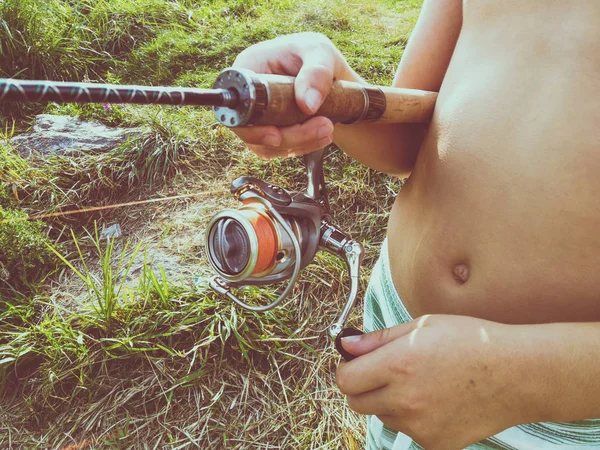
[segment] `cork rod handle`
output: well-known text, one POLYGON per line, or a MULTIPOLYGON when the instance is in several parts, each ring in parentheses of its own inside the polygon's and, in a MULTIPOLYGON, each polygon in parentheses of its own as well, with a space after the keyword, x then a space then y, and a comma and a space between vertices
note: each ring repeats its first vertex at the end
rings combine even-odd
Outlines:
MULTIPOLYGON (((421 123, 430 121, 437 97, 437 93, 410 89, 364 85, 356 82, 336 81, 321 107, 314 115, 327 117, 335 122, 348 123, 371 122, 404 123, 421 123)), ((293 77, 274 75, 257 75, 254 84, 257 88, 257 93, 263 93, 264 102, 257 102, 250 124, 285 126, 303 122, 312 117, 303 113, 296 104, 293 77)))

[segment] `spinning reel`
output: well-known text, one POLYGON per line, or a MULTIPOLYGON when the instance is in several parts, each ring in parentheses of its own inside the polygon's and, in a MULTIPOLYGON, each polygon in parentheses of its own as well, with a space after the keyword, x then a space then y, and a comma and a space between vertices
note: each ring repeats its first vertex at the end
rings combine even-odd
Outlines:
POLYGON ((311 263, 318 251, 325 250, 346 260, 350 277, 350 290, 342 312, 329 328, 329 335, 346 361, 354 358, 342 348, 340 340, 344 336, 362 334, 359 330, 343 328, 357 296, 359 281, 359 271, 364 253, 363 246, 332 225, 323 172, 323 159, 324 149, 304 156, 308 180, 306 192, 290 192, 254 177, 242 176, 231 183, 230 191, 243 205, 238 209, 225 209, 218 213, 210 220, 206 236, 206 246, 208 258, 217 275, 211 278, 209 285, 215 291, 246 309, 261 312, 269 310, 277 306, 288 296, 298 277, 300 271, 311 263), (255 306, 245 302, 232 292, 230 288, 248 285, 264 285, 286 281, 290 280, 277 299, 267 305, 255 306))
MULTIPOLYGON (((308 186, 306 193, 291 193, 253 177, 240 177, 231 184, 231 193, 244 204, 239 210, 223 210, 210 221, 206 243, 209 260, 218 275, 211 279, 210 286, 244 308, 256 311, 264 311, 274 308, 287 297, 298 277, 299 271, 311 263, 317 251, 325 250, 345 259, 350 272, 350 290, 344 309, 328 331, 338 350, 348 361, 353 357, 341 348, 341 337, 361 332, 343 327, 357 295, 359 269, 364 251, 361 245, 331 224, 322 168, 323 150, 303 157, 307 168, 308 186), (230 288, 246 285, 264 285, 288 280, 288 285, 274 302, 264 306, 250 306, 232 293, 230 288)), ((232 68, 222 71, 211 89, 170 87, 132 86, 86 83, 0 79, 0 105, 5 102, 116 103, 212 106, 217 120, 227 127, 258 125, 284 126, 305 122, 309 117, 300 110, 295 99, 295 78, 287 76, 255 73, 249 70, 232 68)), ((407 89, 375 86, 339 80, 334 82, 328 95, 315 115, 327 117, 335 122, 348 123, 372 122, 391 123, 426 123, 431 119, 438 93, 407 89)))

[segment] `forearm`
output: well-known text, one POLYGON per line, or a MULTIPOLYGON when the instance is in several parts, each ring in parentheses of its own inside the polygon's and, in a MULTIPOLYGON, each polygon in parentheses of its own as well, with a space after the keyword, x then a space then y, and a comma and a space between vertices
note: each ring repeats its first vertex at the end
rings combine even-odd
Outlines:
POLYGON ((400 176, 408 176, 413 168, 420 147, 423 141, 427 125, 421 124, 366 124, 349 125, 337 124, 334 130, 334 142, 347 154, 369 167, 382 172, 400 176))
MULTIPOLYGON (((427 124, 398 124, 364 123, 353 125, 346 125, 338 123, 334 129, 334 143, 353 158, 373 169, 395 175, 408 176, 413 168, 419 150, 423 141, 427 127, 427 124)), ((354 72, 348 68, 343 79, 367 84, 354 72)))
POLYGON ((518 358, 520 370, 516 370, 514 383, 525 383, 521 406, 529 411, 531 422, 548 421, 573 421, 588 418, 600 417, 600 351, 600 323, 557 323, 553 324, 509 326, 522 344, 518 358))
MULTIPOLYGON (((392 84, 397 87, 439 92, 462 26, 462 0, 425 0, 417 23, 406 48, 392 84)), ((417 124, 374 124, 336 125, 334 132, 334 142, 348 154, 372 168, 393 174, 408 175, 412 169, 425 136, 427 125, 417 124)), ((353 71, 346 69, 344 76, 350 81, 364 82, 353 71)))

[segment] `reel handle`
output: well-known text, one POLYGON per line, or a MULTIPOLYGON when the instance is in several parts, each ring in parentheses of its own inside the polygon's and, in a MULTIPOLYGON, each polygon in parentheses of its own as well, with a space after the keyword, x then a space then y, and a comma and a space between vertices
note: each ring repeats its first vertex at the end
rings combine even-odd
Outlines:
POLYGON ((326 241, 326 249, 339 256, 344 257, 348 267, 350 278, 350 291, 343 309, 338 317, 329 329, 329 336, 334 341, 342 331, 352 308, 355 302, 359 286, 359 272, 364 254, 364 248, 359 242, 347 239, 345 235, 326 223, 326 229, 323 234, 326 241), (332 232, 327 235, 328 230, 332 232), (340 237, 345 239, 340 241, 340 237))
POLYGON ((345 328, 335 337, 335 346, 337 350, 346 361, 348 362, 354 359, 356 356, 351 354, 346 350, 344 348, 341 341, 342 338, 348 336, 362 335, 365 332, 352 328, 345 328))
MULTIPOLYGON (((312 116, 304 114, 297 105, 295 98, 294 77, 269 74, 259 74, 247 69, 226 69, 218 77, 212 88, 234 90, 238 95, 238 101, 234 107, 216 106, 214 110, 217 120, 226 126, 231 127, 255 125, 264 125, 287 126, 304 122, 312 116)), ((367 85, 361 83, 338 80, 334 82, 330 93, 314 116, 325 116, 333 121, 348 124, 364 122, 411 123, 422 123, 431 120, 438 93, 419 90, 367 85)))
POLYGON ((363 332, 352 328, 342 328, 344 325, 354 304, 358 290, 359 284, 359 270, 364 254, 364 249, 362 245, 355 241, 350 241, 345 244, 343 249, 346 262, 349 270, 350 280, 350 292, 347 299, 346 304, 340 315, 334 323, 329 329, 330 337, 334 339, 336 349, 342 356, 348 362, 355 358, 355 356, 346 351, 342 346, 341 339, 346 336, 359 335, 364 334, 363 332))
POLYGON ((322 208, 324 218, 329 219, 330 207, 328 200, 326 185, 323 172, 323 161, 325 149, 321 149, 316 151, 303 155, 303 161, 305 165, 307 174, 307 184, 306 195, 317 202, 322 208))
POLYGON ((323 222, 321 233, 321 246, 326 250, 336 255, 345 259, 348 268, 350 279, 350 290, 346 302, 342 311, 328 330, 329 337, 334 341, 336 348, 346 361, 354 360, 354 356, 347 352, 343 347, 341 341, 342 337, 353 335, 364 334, 360 331, 352 328, 343 328, 353 307, 357 296, 359 285, 359 273, 364 255, 364 247, 359 242, 352 240, 342 232, 327 222, 323 222))

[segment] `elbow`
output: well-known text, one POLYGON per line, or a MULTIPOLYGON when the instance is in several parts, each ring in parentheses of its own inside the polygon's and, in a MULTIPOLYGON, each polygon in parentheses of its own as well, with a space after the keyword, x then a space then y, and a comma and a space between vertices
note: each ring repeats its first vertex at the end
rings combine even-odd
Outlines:
POLYGON ((404 178, 408 177, 414 169, 420 149, 423 144, 427 128, 426 126, 413 127, 404 127, 405 132, 401 134, 395 144, 391 146, 394 150, 389 153, 389 157, 382 160, 383 164, 382 171, 388 174, 404 178))
POLYGON ((380 168, 379 170, 389 175, 395 176, 401 178, 406 178, 410 176, 414 167, 416 160, 416 154, 414 159, 404 157, 407 155, 402 155, 404 156, 401 160, 392 162, 394 164, 388 164, 380 168))

